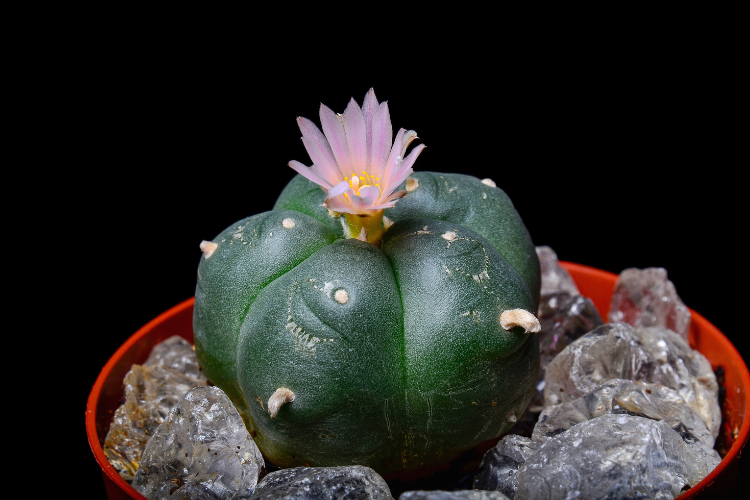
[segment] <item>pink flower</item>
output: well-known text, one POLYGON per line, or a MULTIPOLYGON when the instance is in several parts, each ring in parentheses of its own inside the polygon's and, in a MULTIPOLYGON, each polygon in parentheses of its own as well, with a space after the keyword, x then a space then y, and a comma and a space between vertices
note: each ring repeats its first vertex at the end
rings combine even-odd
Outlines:
POLYGON ((324 205, 330 210, 347 214, 372 215, 386 208, 393 207, 398 199, 405 195, 406 191, 393 192, 413 171, 412 166, 425 145, 417 145, 405 159, 406 149, 416 136, 414 131, 399 130, 392 145, 392 129, 387 102, 378 103, 373 88, 366 94, 361 109, 352 97, 343 114, 337 114, 321 103, 320 116, 323 132, 311 121, 298 116, 298 124, 302 133, 302 141, 313 163, 310 168, 295 160, 289 163, 290 167, 311 181, 321 186, 327 194, 324 205))

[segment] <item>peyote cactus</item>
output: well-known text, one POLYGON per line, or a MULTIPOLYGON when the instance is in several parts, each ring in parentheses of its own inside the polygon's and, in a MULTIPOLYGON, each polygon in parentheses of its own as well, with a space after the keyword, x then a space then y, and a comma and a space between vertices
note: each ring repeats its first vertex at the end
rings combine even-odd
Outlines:
POLYGON ((534 391, 539 363, 536 310, 540 287, 539 265, 532 241, 507 195, 491 181, 460 174, 416 173, 411 168, 423 145, 404 156, 416 133, 400 129, 391 148, 392 131, 386 102, 379 105, 371 89, 361 109, 353 99, 342 116, 321 105, 322 132, 310 121, 299 117, 304 143, 315 165, 309 168, 297 162, 289 163, 299 174, 284 189, 272 210, 243 219, 200 247, 204 250, 198 270, 194 318, 196 352, 205 375, 231 397, 267 459, 278 466, 324 466, 362 464, 389 478, 450 461, 471 447, 504 433, 524 411, 534 391))

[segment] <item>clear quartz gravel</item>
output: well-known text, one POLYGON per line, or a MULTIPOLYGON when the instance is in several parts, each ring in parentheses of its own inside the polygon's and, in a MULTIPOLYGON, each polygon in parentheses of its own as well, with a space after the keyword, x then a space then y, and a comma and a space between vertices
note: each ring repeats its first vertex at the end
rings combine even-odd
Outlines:
POLYGON ((322 467, 300 467, 277 470, 266 475, 258 485, 254 494, 250 498, 254 500, 287 499, 310 500, 326 499, 393 500, 390 489, 383 478, 372 469, 364 466, 356 465, 354 466, 322 467))
POLYGON ((557 255, 551 247, 547 246, 537 246, 535 249, 540 262, 541 278, 541 297, 549 294, 562 292, 571 295, 579 295, 579 291, 568 271, 560 266, 557 255))
POLYGON ((194 347, 191 343, 178 335, 174 335, 161 342, 153 347, 144 365, 151 367, 159 366, 165 368, 169 368, 190 377, 200 381, 206 381, 205 377, 201 371, 195 354, 194 347))
POLYGON ((546 368, 551 360, 571 342, 600 325, 604 323, 597 309, 590 299, 581 295, 568 271, 561 266, 553 249, 547 246, 537 246, 536 251, 540 260, 541 274, 541 298, 537 313, 541 328, 538 335, 540 347, 540 368, 535 391, 527 408, 511 432, 529 435, 540 413, 544 407, 544 380, 546 368))
POLYGON ((619 379, 613 379, 591 392, 572 401, 546 408, 541 414, 532 434, 532 439, 540 444, 580 423, 608 414, 627 414, 663 421, 683 438, 686 444, 702 455, 711 470, 720 463, 721 457, 713 448, 715 439, 705 422, 682 398, 678 392, 662 385, 645 383, 619 379))
POLYGON ((190 499, 216 498, 221 499, 246 499, 252 496, 264 466, 263 457, 244 424, 239 414, 225 393, 217 387, 205 386, 191 389, 179 404, 175 406, 146 445, 140 466, 132 483, 133 488, 150 500, 171 498, 190 499))
POLYGON ((663 268, 648 268, 644 269, 630 268, 620 272, 612 298, 608 322, 625 322, 637 327, 644 327, 657 326, 669 328, 688 340, 691 319, 690 312, 678 295, 674 285, 667 277, 667 271, 663 268))
POLYGON ((402 493, 397 500, 509 500, 507 496, 498 491, 462 490, 454 491, 432 490, 416 490, 402 493))
POLYGON ((103 450, 109 461, 122 477, 129 481, 133 479, 140 462, 142 454, 147 442, 175 405, 177 405, 191 388, 206 385, 206 380, 193 378, 172 369, 157 365, 151 367, 142 365, 133 365, 124 378, 124 401, 115 411, 103 446, 103 450))
POLYGON ((552 499, 585 498, 629 499, 638 498, 672 499, 699 482, 712 469, 701 455, 685 443, 681 437, 664 422, 635 416, 609 414, 583 422, 556 436, 550 437, 520 467, 515 477, 518 486, 514 498, 552 499))
POLYGON ((513 499, 518 489, 517 477, 519 470, 528 459, 536 453, 540 444, 529 438, 513 434, 509 434, 502 438, 497 445, 486 452, 473 479, 473 489, 480 490, 498 491, 513 499))
POLYGON ((691 348, 682 337, 669 329, 661 327, 635 328, 625 323, 615 323, 602 325, 569 345, 548 365, 545 375, 544 402, 546 407, 571 401, 588 393, 612 379, 625 379, 663 385, 677 391, 685 402, 704 420, 714 438, 718 436, 721 419, 721 411, 718 399, 718 383, 710 364, 704 356, 691 348))
POLYGON ((566 292, 558 292, 541 297, 538 314, 541 330, 539 334, 540 352, 540 370, 536 389, 528 408, 528 412, 537 414, 544 408, 544 379, 547 367, 557 354, 574 341, 604 323, 592 301, 588 298, 578 295, 571 295, 566 292))

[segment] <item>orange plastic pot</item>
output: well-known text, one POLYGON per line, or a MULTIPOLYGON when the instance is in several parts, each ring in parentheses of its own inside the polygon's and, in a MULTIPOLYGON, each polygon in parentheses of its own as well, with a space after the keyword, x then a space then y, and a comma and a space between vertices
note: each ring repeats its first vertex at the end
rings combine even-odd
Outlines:
MULTIPOLYGON (((133 364, 140 364, 144 362, 155 345, 173 335, 179 335, 193 342, 192 315, 194 299, 189 299, 163 313, 141 328, 118 349, 103 368, 93 387, 88 399, 85 422, 89 444, 96 460, 101 468, 108 499, 145 499, 116 473, 104 454, 102 447, 113 414, 119 405, 122 394, 122 380, 133 364)), ((728 450, 721 463, 695 487, 682 494, 678 499, 707 498, 733 491, 739 465, 740 454, 750 435, 750 372, 738 351, 724 335, 701 315, 691 310, 692 318, 690 334, 691 345, 706 356, 714 368, 723 366, 726 392, 721 433, 718 440, 728 450)), ((615 274, 575 263, 561 262, 563 266, 570 272, 582 294, 592 299, 602 317, 606 318, 617 278, 615 274)))

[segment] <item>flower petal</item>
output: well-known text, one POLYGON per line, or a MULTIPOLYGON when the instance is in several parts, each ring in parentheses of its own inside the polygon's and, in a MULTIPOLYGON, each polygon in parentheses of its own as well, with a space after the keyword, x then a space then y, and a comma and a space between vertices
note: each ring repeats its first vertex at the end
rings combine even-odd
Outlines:
POLYGON ((421 152, 425 147, 422 143, 413 149, 410 153, 401 163, 396 171, 392 175, 394 176, 389 179, 389 186, 397 187, 407 179, 413 172, 412 166, 421 152))
POLYGON ((416 132, 412 130, 408 130, 410 131, 405 132, 403 136, 402 141, 401 156, 404 157, 406 150, 412 141, 417 138, 416 132))
POLYGON ((354 192, 347 181, 342 181, 337 184, 328 191, 328 197, 331 198, 339 196, 345 193, 353 196, 354 192))
POLYGON ((382 210, 387 208, 391 208, 395 206, 397 200, 381 203, 376 204, 370 207, 371 210, 382 210))
POLYGON ((358 168, 366 169, 367 165, 367 155, 366 132, 365 119, 362 110, 352 98, 343 114, 343 122, 350 158, 352 165, 358 168))
MULTIPOLYGON (((312 121, 302 116, 297 118, 298 125, 303 135, 302 141, 313 163, 332 172, 338 173, 339 169, 328 141, 324 135, 312 121)), ((344 180, 342 175, 341 180, 344 180)))
POLYGON ((372 149, 372 122, 375 111, 379 105, 372 87, 367 93, 363 101, 362 110, 365 121, 366 134, 366 169, 371 171, 371 167, 369 163, 372 149))
POLYGON ((343 179, 334 158, 325 151, 325 148, 320 147, 320 143, 309 137, 302 136, 302 141, 314 165, 319 168, 318 175, 323 178, 329 180, 330 184, 334 185, 343 179), (326 173, 321 175, 322 171, 326 173))
POLYGON ((323 104, 320 105, 320 115, 321 125, 343 177, 351 175, 352 169, 347 142, 346 136, 341 118, 329 108, 323 104))
POLYGON ((391 194, 386 198, 385 202, 394 202, 399 199, 407 195, 409 193, 405 190, 399 190, 391 194))
POLYGON ((369 168, 374 175, 382 178, 386 161, 392 145, 392 127, 387 102, 382 102, 375 111, 372 122, 372 146, 369 163, 369 168))
POLYGON ((339 174, 338 170, 332 172, 330 169, 322 167, 317 164, 312 164, 309 168, 313 173, 323 180, 327 182, 328 186, 324 186, 325 189, 329 189, 331 185, 334 186, 340 182, 346 182, 340 180, 339 174))
POLYGON ((403 159, 401 152, 401 146, 403 134, 405 133, 405 129, 401 128, 398 132, 395 139, 381 177, 381 184, 386 192, 387 190, 389 195, 391 190, 396 188, 399 184, 391 184, 390 180, 398 169, 398 165, 403 159))
POLYGON ((399 166, 399 171, 402 169, 411 169, 414 163, 419 155, 425 147, 424 143, 423 144, 416 145, 399 166))
POLYGON ((354 194, 349 196, 349 200, 351 207, 356 211, 355 213, 361 214, 371 209, 375 201, 370 198, 361 196, 354 194))
POLYGON ((288 165, 297 172, 309 180, 319 185, 328 191, 332 186, 328 182, 316 175, 314 171, 295 160, 291 160, 288 165))
POLYGON ((380 187, 376 186, 365 186, 359 189, 359 194, 361 197, 371 199, 373 203, 377 202, 380 196, 381 192, 380 187))
POLYGON ((328 209, 338 212, 345 213, 356 214, 356 212, 351 206, 348 201, 342 194, 338 196, 333 198, 326 198, 324 204, 328 209))

